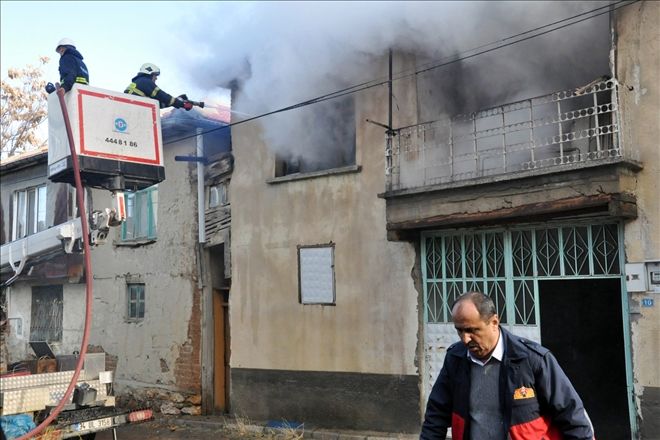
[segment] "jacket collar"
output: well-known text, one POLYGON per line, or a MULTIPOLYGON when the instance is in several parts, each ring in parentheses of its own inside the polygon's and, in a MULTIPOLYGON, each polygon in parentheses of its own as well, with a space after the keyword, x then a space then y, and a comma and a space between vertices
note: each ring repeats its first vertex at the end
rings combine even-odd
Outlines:
MULTIPOLYGON (((500 326, 499 328, 500 332, 500 336, 503 340, 504 348, 504 355, 503 360, 516 360, 528 357, 527 351, 517 337, 500 326)), ((460 341, 449 347, 447 354, 450 355, 459 357, 467 360, 467 347, 460 341)))

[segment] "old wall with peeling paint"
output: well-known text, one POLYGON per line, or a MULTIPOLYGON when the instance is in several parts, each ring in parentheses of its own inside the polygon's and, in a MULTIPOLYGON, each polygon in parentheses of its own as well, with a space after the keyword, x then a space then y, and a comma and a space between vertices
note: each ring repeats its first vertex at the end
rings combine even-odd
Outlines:
POLYGON ((412 244, 388 242, 386 238, 384 200, 376 196, 384 190, 384 129, 365 122, 366 117, 381 122, 387 122, 387 95, 384 87, 356 96, 356 164, 361 167, 360 171, 277 183, 267 183, 274 175, 274 156, 264 143, 258 122, 234 127, 232 133, 236 163, 232 183, 232 290, 230 295, 231 337, 231 367, 235 368, 417 375, 415 362, 418 330, 417 294, 411 276, 415 255, 412 244), (335 249, 336 306, 301 305, 298 295, 298 267, 297 246, 334 243, 335 249))
MULTIPOLYGON (((90 344, 102 346, 107 352, 118 356, 116 379, 118 384, 137 385, 146 384, 191 390, 199 387, 199 334, 190 334, 190 319, 199 320, 199 301, 194 307, 194 296, 197 295, 197 264, 195 254, 197 235, 197 215, 196 182, 191 178, 194 174, 191 164, 173 161, 174 156, 190 154, 195 148, 194 139, 164 147, 166 180, 158 185, 157 239, 152 243, 136 246, 120 246, 120 228, 115 228, 106 244, 94 250, 92 261, 94 269, 95 315, 90 344), (145 283, 145 318, 138 322, 127 322, 127 282, 145 283), (189 359, 194 344, 196 348, 196 360, 189 359)), ((96 191, 94 205, 96 209, 112 205, 109 193, 96 191)))
MULTIPOLYGON (((197 218, 196 177, 193 165, 174 161, 174 155, 186 155, 195 151, 195 139, 165 147, 166 180, 158 185, 157 237, 154 242, 137 246, 120 246, 120 228, 115 228, 110 232, 107 243, 92 249, 93 282, 93 318, 89 343, 102 349, 117 361, 116 382, 120 392, 123 386, 150 386, 189 392, 200 392, 200 330, 199 325, 200 307, 197 279, 196 245, 197 241, 197 218), (127 322, 127 281, 145 283, 145 318, 138 322, 127 322)), ((68 284, 65 279, 63 286, 63 330, 62 341, 51 344, 56 355, 67 354, 80 350, 85 312, 85 284, 68 284)), ((62 284, 63 280, 53 281, 43 279, 16 283, 8 289, 9 318, 21 318, 22 333, 15 332, 8 339, 13 360, 23 359, 30 355, 29 338, 32 285, 62 284)), ((112 207, 110 193, 99 190, 92 190, 88 199, 93 209, 112 207)), ((49 219, 53 218, 55 198, 60 192, 54 192, 49 195, 49 219)), ((45 182, 45 163, 40 178, 28 184, 45 182)), ((49 188, 58 186, 50 183, 49 188)))
MULTIPOLYGON (((618 12, 617 29, 617 74, 621 85, 620 92, 623 141, 624 147, 638 151, 644 169, 634 176, 631 183, 637 196, 638 218, 625 225, 626 262, 660 261, 660 198, 657 194, 660 178, 660 2, 643 1, 622 9, 618 12)), ((657 438, 660 434, 660 340, 660 295, 651 293, 631 294, 632 344, 635 388, 641 407, 641 426, 642 438, 657 438), (655 299, 653 307, 641 307, 642 298, 655 299)))

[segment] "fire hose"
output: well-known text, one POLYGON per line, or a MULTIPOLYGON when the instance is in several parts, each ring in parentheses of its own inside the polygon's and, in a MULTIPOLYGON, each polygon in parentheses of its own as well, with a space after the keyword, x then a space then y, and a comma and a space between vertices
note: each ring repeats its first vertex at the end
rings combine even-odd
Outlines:
POLYGON ((58 404, 42 422, 31 431, 16 440, 25 440, 35 437, 47 427, 60 413, 75 389, 86 356, 91 324, 91 313, 93 297, 92 292, 92 282, 93 278, 89 237, 89 227, 84 202, 84 196, 79 164, 68 113, 64 99, 64 90, 58 83, 57 92, 66 129, 70 150, 76 189, 76 197, 79 216, 81 217, 83 249, 86 284, 86 298, 85 317, 82 341, 77 364, 71 381, 61 400, 58 404))

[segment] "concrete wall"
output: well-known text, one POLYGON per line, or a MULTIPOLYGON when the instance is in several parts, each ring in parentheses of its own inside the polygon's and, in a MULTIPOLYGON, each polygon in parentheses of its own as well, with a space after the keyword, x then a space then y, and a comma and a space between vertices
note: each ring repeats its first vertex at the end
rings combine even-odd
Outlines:
MULTIPOLYGON (((232 290, 230 294, 232 393, 232 410, 269 418, 298 414, 314 419, 312 412, 325 412, 325 420, 312 420, 318 423, 333 423, 376 427, 392 411, 384 403, 372 420, 363 420, 354 412, 352 422, 342 415, 341 403, 352 399, 371 399, 383 389, 375 389, 392 378, 403 378, 417 390, 416 352, 418 324, 417 295, 411 276, 415 254, 411 244, 387 242, 385 226, 385 202, 376 195, 384 190, 384 134, 381 128, 365 122, 366 118, 387 122, 387 99, 386 88, 356 96, 356 162, 360 171, 325 175, 307 179, 267 183, 274 175, 274 157, 262 140, 258 122, 234 127, 232 133, 235 161, 232 185, 232 290), (335 244, 336 306, 304 305, 299 303, 297 245, 335 244), (256 370, 278 371, 280 380, 293 379, 299 386, 290 386, 286 397, 283 390, 257 388, 256 370), (369 375, 374 385, 354 388, 355 381, 332 381, 333 374, 356 373, 369 375), (250 392, 269 397, 276 405, 255 414, 247 399, 250 392), (311 372, 328 372, 327 383, 336 383, 336 387, 314 397, 318 376, 311 372), (296 400, 308 400, 307 411, 296 410, 296 400), (289 406, 281 407, 281 399, 289 399, 289 406), (255 378, 255 384, 249 383, 249 377, 255 378)), ((414 413, 405 415, 416 425, 419 421, 418 404, 413 397, 414 413)))
MULTIPOLYGON (((626 262, 660 261, 660 198, 657 194, 660 181, 660 126, 658 118, 660 111, 660 2, 643 1, 621 9, 617 13, 617 76, 621 84, 620 91, 623 138, 623 147, 638 152, 645 169, 633 177, 633 183, 637 196, 639 217, 625 226, 626 262)), ((632 343, 635 386, 641 412, 641 438, 660 438, 660 337, 660 295, 651 293, 630 295, 632 315, 632 343), (640 307, 641 298, 655 298, 655 307, 640 307)))

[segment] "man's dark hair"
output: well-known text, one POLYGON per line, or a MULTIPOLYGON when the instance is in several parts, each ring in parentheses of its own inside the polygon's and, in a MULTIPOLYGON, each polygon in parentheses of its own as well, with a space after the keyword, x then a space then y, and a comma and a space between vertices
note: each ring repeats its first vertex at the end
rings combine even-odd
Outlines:
POLYGON ((480 292, 473 291, 471 292, 467 292, 461 295, 454 303, 451 308, 452 313, 457 304, 464 301, 469 301, 473 303, 477 309, 482 320, 487 321, 496 314, 496 308, 494 303, 490 297, 480 292))

